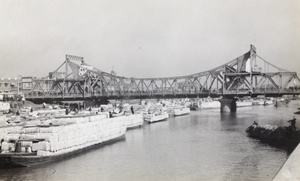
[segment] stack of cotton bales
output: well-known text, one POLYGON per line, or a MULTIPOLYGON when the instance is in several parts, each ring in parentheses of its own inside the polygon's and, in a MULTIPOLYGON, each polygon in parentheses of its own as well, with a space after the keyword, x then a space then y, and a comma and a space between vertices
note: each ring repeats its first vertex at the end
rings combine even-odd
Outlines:
POLYGON ((4 141, 8 141, 11 140, 13 141, 16 137, 18 140, 19 135, 20 137, 20 132, 22 128, 22 126, 12 126, 8 127, 4 127, 0 128, 0 140, 4 139, 4 141))
POLYGON ((126 127, 130 129, 130 128, 134 128, 135 127, 140 126, 142 125, 144 121, 143 120, 143 116, 140 114, 134 114, 136 115, 132 115, 124 117, 124 120, 122 121, 125 121, 126 127))
POLYGON ((3 137, 4 141, 2 144, 2 152, 8 152, 16 149, 16 143, 19 143, 21 147, 18 151, 30 153, 31 152, 37 152, 37 156, 49 156, 49 155, 66 153, 75 150, 84 148, 92 145, 101 143, 116 138, 125 134, 126 129, 126 125, 122 119, 127 119, 126 121, 137 118, 139 116, 125 116, 114 118, 107 118, 109 114, 99 114, 99 115, 79 117, 55 119, 51 119, 52 126, 46 127, 21 127, 6 133, 3 137))
POLYGON ((0 140, 4 141, 1 144, 1 153, 4 153, 11 152, 15 151, 15 143, 18 139, 19 141, 20 133, 20 132, 22 128, 21 126, 13 126, 9 127, 4 127, 0 128, 0 140))
POLYGON ((96 144, 104 142, 117 137, 125 133, 126 128, 124 124, 120 120, 112 118, 111 120, 106 118, 107 115, 94 115, 96 116, 82 117, 76 118, 76 121, 81 123, 73 124, 63 125, 56 127, 52 127, 52 132, 49 139, 50 146, 49 150, 45 150, 49 152, 38 152, 41 156, 50 155, 52 151, 52 153, 65 153, 72 150, 79 149, 96 144))

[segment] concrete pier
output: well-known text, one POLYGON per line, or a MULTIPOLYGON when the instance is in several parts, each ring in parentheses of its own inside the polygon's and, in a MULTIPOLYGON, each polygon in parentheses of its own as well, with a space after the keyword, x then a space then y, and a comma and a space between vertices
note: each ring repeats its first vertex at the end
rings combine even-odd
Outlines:
POLYGON ((221 112, 236 112, 236 106, 237 108, 236 103, 237 99, 235 98, 223 98, 219 100, 221 104, 220 111, 221 112))
POLYGON ((280 169, 274 178, 273 181, 299 181, 300 179, 300 144, 298 144, 298 145, 281 168, 280 169))

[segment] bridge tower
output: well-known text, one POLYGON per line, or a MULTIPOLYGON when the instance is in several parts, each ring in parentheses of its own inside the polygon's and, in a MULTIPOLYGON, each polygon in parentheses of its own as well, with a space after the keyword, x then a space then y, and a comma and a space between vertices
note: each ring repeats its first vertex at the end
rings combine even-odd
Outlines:
POLYGON ((236 101, 237 103, 237 98, 232 96, 233 95, 226 95, 226 93, 229 89, 230 88, 234 88, 238 90, 240 86, 246 83, 247 85, 248 92, 247 92, 250 96, 253 92, 253 82, 254 84, 253 77, 254 65, 256 61, 256 49, 254 45, 250 45, 250 51, 239 57, 234 61, 235 63, 236 68, 230 67, 224 67, 223 86, 223 98, 219 100, 221 104, 220 108, 220 112, 236 112, 237 108, 236 101))

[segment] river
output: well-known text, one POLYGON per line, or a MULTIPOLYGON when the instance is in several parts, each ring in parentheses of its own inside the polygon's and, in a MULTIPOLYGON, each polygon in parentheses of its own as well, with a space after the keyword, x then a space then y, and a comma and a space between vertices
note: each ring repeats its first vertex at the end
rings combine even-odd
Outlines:
MULTIPOLYGON (((272 180, 273 178, 290 154, 291 150, 283 148, 277 148, 248 137, 244 130, 255 121, 262 125, 266 124, 288 126, 287 120, 292 118, 300 105, 300 101, 293 101, 286 107, 262 106, 242 107, 238 107, 236 113, 220 113, 218 109, 214 109, 193 111, 188 115, 177 117, 172 117, 165 121, 152 124, 145 124, 143 127, 127 131, 125 138, 120 141, 114 143, 99 147, 67 159, 34 167, 9 169, 0 169, 0 180, 9 181, 15 181, 20 180, 25 181, 38 180, 58 181, 97 180, 118 180, 122 181, 143 180, 149 181, 168 180, 261 180, 272 180)), ((300 120, 300 115, 295 115, 297 120, 300 120)), ((300 128, 299 121, 295 125, 300 128)))

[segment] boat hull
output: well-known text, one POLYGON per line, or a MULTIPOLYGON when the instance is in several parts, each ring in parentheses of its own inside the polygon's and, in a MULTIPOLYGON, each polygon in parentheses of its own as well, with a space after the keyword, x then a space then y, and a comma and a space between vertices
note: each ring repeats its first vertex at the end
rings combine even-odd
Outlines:
POLYGON ((150 115, 146 116, 144 120, 146 121, 144 122, 151 123, 158 122, 167 120, 169 118, 169 114, 167 112, 166 114, 158 115, 150 115))
POLYGON ((188 108, 183 108, 179 109, 174 109, 174 111, 173 115, 176 116, 182 116, 183 115, 190 114, 190 109, 188 108))
POLYGON ((14 153, 0 154, 0 168, 9 168, 24 167, 28 167, 47 163, 52 162, 59 161, 67 158, 95 148, 95 149, 108 144, 125 139, 125 133, 124 133, 113 139, 104 142, 89 146, 83 148, 68 152, 60 154, 55 155, 43 156, 37 156, 37 155, 33 153, 29 154, 23 153, 14 153))
POLYGON ((284 127, 272 126, 268 125, 264 126, 251 125, 246 129, 246 133, 247 133, 249 137, 252 137, 271 144, 276 145, 277 145, 298 144, 300 140, 300 131, 295 130, 290 127, 284 127))

